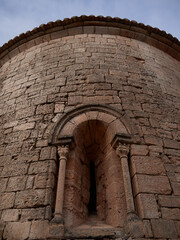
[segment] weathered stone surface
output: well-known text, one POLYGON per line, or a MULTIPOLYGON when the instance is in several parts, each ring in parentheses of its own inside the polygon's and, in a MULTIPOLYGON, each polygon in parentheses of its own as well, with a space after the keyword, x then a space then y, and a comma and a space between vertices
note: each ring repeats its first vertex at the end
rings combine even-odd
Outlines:
POLYGON ((6 165, 3 169, 3 170, 1 174, 4 177, 9 177, 21 175, 25 175, 27 172, 29 165, 30 164, 26 164, 22 163, 23 164, 18 164, 6 165))
POLYGON ((154 235, 155 238, 172 238, 176 239, 177 238, 177 234, 174 222, 171 220, 156 219, 152 219, 151 221, 152 225, 152 228, 154 235))
POLYGON ((5 227, 4 233, 3 236, 5 239, 19 240, 23 240, 28 238, 31 224, 30 222, 23 222, 25 223, 17 222, 9 222, 5 227))
POLYGON ((31 163, 28 171, 29 175, 30 174, 46 173, 48 170, 48 161, 42 161, 44 162, 39 161, 41 162, 35 162, 31 163))
POLYGON ((158 208, 155 197, 153 194, 138 194, 136 197, 136 201, 138 210, 140 217, 145 219, 158 218, 159 216, 158 212, 158 208))
POLYGON ((26 181, 27 177, 25 176, 16 176, 18 177, 13 177, 9 178, 8 184, 7 186, 7 190, 5 191, 16 191, 23 190, 25 189, 26 181))
POLYGON ((154 156, 155 157, 147 156, 133 156, 131 159, 132 173, 133 175, 137 173, 144 174, 148 174, 153 175, 151 174, 158 175, 165 175, 165 169, 163 165, 163 163, 161 159, 154 156))
POLYGON ((144 156, 148 155, 149 149, 148 151, 148 146, 144 145, 131 145, 131 156, 144 156))
MULTIPOLYGON (((161 36, 158 41, 158 34, 150 33, 146 29, 125 24, 116 22, 117 27, 107 27, 105 22, 99 21, 104 26, 82 26, 75 28, 74 18, 70 28, 61 31, 61 22, 57 22, 53 32, 45 26, 40 27, 42 31, 31 40, 13 50, 7 49, 8 56, 0 59, 0 129, 0 219, 7 223, 6 229, 0 227, 0 238, 4 231, 3 239, 46 239, 47 221, 43 222, 43 218, 50 220, 54 212, 59 162, 57 154, 57 146, 50 146, 50 140, 61 119, 64 133, 73 135, 75 144, 71 145, 66 170, 63 208, 65 227, 70 225, 70 232, 73 226, 77 226, 87 221, 91 225, 95 224, 97 219, 90 222, 88 205, 91 194, 89 190, 91 185, 89 161, 94 161, 95 167, 97 199, 96 205, 97 215, 99 219, 115 227, 123 227, 126 223, 129 202, 136 203, 136 208, 143 221, 137 218, 132 221, 128 230, 132 237, 140 238, 173 239, 178 238, 175 231, 174 222, 179 232, 179 214, 180 178, 178 166, 180 156, 179 137, 180 130, 179 119, 179 82, 180 70, 177 58, 179 53, 172 48, 177 44, 161 36), (127 174, 130 168, 132 180, 134 199, 126 194, 131 192, 131 184, 126 182, 126 173, 123 181, 122 163, 111 146, 111 141, 117 133, 130 134, 130 152, 128 159, 127 174), (73 110, 71 121, 63 122, 70 113, 73 110), (101 110, 97 111, 93 109, 92 104, 96 104, 101 110), (83 112, 85 103, 90 106, 88 111, 83 112), (75 107, 79 107, 80 114, 76 116, 75 107), (173 49, 175 58, 168 55, 173 49)), ((64 233, 64 227, 51 224, 49 239, 61 238, 64 233)), ((78 235, 83 237, 82 233, 90 233, 89 237, 97 237, 94 229, 98 227, 99 222, 96 227, 79 230, 78 235)), ((99 237, 104 238, 107 229, 98 229, 99 237)), ((111 228, 110 232, 115 236, 116 231, 111 228)), ((125 237, 120 234, 118 238, 125 237)))
POLYGON ((163 140, 164 144, 164 147, 169 148, 176 149, 180 149, 180 143, 177 141, 169 139, 165 139, 163 140))
POLYGON ((45 190, 40 189, 38 190, 29 190, 17 192, 15 202, 15 206, 18 208, 36 207, 39 207, 43 205, 44 204, 45 196, 45 190))
POLYGON ((158 196, 158 202, 160 205, 160 206, 173 208, 174 207, 180 208, 180 200, 179 196, 167 196, 161 195, 163 196, 158 196))
POLYGON ((180 209, 178 208, 161 208, 162 216, 162 218, 166 219, 179 220, 180 220, 180 209))
POLYGON ((21 221, 28 221, 35 220, 44 219, 45 213, 45 208, 38 207, 40 208, 23 209, 22 208, 21 215, 21 221))
POLYGON ((14 205, 15 195, 14 191, 13 193, 1 193, 0 196, 0 210, 3 209, 12 208, 14 205))
POLYGON ((36 221, 32 222, 30 233, 30 239, 45 239, 47 237, 48 231, 48 221, 36 221))
POLYGON ((170 194, 171 192, 171 188, 167 177, 165 176, 158 176, 142 175, 136 174, 133 178, 133 186, 135 195, 139 193, 153 193, 166 194, 170 194))
POLYGON ((14 222, 19 220, 21 212, 21 210, 19 209, 6 209, 8 210, 3 210, 2 215, 2 217, 1 217, 3 221, 11 222, 14 221, 14 222))
POLYGON ((14 131, 20 131, 29 129, 33 129, 35 126, 35 122, 31 122, 29 123, 25 123, 20 125, 14 126, 14 131))
POLYGON ((146 238, 152 238, 153 236, 153 234, 150 221, 148 220, 143 220, 143 223, 145 235, 146 238))
POLYGON ((8 180, 8 178, 0 178, 0 183, 1 189, 0 187, 0 192, 4 192, 6 188, 8 180))

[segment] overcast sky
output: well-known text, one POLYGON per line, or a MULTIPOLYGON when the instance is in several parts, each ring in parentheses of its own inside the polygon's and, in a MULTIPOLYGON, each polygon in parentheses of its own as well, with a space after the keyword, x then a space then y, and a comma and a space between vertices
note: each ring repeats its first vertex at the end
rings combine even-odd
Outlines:
POLYGON ((157 27, 162 30, 164 30, 180 40, 180 0, 0 0, 0 46, 1 46, 8 41, 18 35, 39 26, 40 24, 45 23, 59 19, 63 20, 64 18, 68 17, 84 15, 99 15, 126 18, 130 20, 135 20, 138 22, 142 22, 146 25, 150 25, 153 27, 157 27))

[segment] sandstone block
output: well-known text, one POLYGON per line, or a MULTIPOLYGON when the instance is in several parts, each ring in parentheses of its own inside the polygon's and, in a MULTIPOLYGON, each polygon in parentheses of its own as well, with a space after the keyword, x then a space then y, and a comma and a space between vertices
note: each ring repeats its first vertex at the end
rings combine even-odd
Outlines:
POLYGON ((165 175, 166 172, 164 168, 163 163, 161 159, 154 156, 133 156, 131 159, 131 167, 132 173, 133 175, 137 173, 144 174, 148 174, 153 175, 151 174, 158 175, 165 175))
POLYGON ((136 145, 132 144, 131 147, 131 149, 130 153, 131 151, 131 156, 144 156, 148 155, 148 146, 144 145, 136 145))
POLYGON ((180 208, 161 208, 162 216, 162 218, 167 219, 176 220, 180 220, 180 208))
POLYGON ((38 105, 36 110, 36 114, 46 114, 53 113, 54 109, 54 104, 52 103, 50 104, 48 104, 38 105))
POLYGON ((30 165, 26 164, 22 163, 23 164, 18 164, 6 165, 3 170, 2 172, 2 176, 5 177, 9 177, 21 175, 25 175, 27 173, 28 167, 30 165))
POLYGON ((145 142, 145 143, 149 145, 153 145, 162 146, 163 144, 163 143, 160 137, 155 136, 151 135, 146 135, 144 136, 145 142))
POLYGON ((144 231, 146 239, 147 238, 152 238, 153 236, 153 234, 150 221, 148 220, 143 220, 144 231))
POLYGON ((5 209, 7 210, 3 210, 2 215, 2 217, 1 217, 3 221, 11 222, 18 221, 19 219, 19 218, 21 211, 20 209, 5 209))
POLYGON ((17 192, 15 201, 15 205, 18 209, 19 208, 36 207, 41 206, 44 204, 45 196, 45 190, 39 189, 37 190, 29 190, 18 192, 17 192))
POLYGON ((28 176, 26 184, 26 189, 32 189, 34 184, 34 180, 35 176, 33 175, 29 175, 31 176, 28 176))
MULTIPOLYGON (((6 188, 8 180, 8 178, 0 178, 0 184, 1 188, 0 186, 0 192, 4 192, 6 188)), ((1 170, 0 173, 1 175, 1 170)))
POLYGON ((47 174, 39 174, 37 175, 36 175, 34 184, 34 188, 46 188, 47 182, 47 178, 48 178, 47 174))
POLYGON ((55 113, 60 113, 64 112, 64 108, 65 108, 64 104, 60 103, 56 103, 55 106, 54 114, 55 113))
POLYGON ((17 222, 9 222, 5 227, 4 233, 3 236, 5 239, 18 240, 23 240, 28 238, 31 224, 30 222, 23 222, 25 223, 17 222))
POLYGON ((179 197, 180 193, 180 183, 179 182, 175 182, 171 181, 171 184, 173 189, 174 195, 178 195, 179 197))
POLYGON ((180 197, 176 196, 167 196, 161 195, 163 196, 158 196, 158 203, 161 205, 159 206, 167 207, 171 207, 169 208, 175 207, 180 208, 180 197))
POLYGON ((45 208, 32 208, 30 209, 22 209, 21 216, 21 221, 28 221, 35 220, 44 219, 45 213, 45 208))
POLYGON ((48 230, 48 221, 36 221, 32 222, 32 224, 30 232, 30 239, 36 239, 34 240, 41 239, 45 239, 47 238, 48 230))
POLYGON ((158 219, 152 219, 151 222, 152 224, 152 228, 154 235, 155 238, 163 238, 167 239, 168 238, 172 238, 176 239, 177 238, 177 234, 174 222, 170 220, 158 219))
POLYGON ((50 146, 42 148, 41 147, 40 160, 52 159, 56 160, 56 151, 57 153, 56 147, 48 147, 50 146))
POLYGON ((170 194, 171 192, 171 188, 167 177, 165 176, 156 176, 144 175, 140 175, 136 174, 133 178, 133 186, 135 195, 139 193, 151 193, 166 194, 170 194))
POLYGON ((20 131, 29 129, 33 129, 35 126, 35 122, 28 122, 30 123, 25 123, 20 125, 14 126, 14 131, 20 131))
POLYGON ((46 173, 48 170, 48 161, 43 161, 41 162, 34 162, 30 164, 29 171, 28 173, 31 174, 46 173))
POLYGON ((7 187, 7 191, 16 191, 23 190, 25 189, 26 181, 27 177, 25 176, 19 176, 17 177, 10 177, 8 183, 7 187))
POLYGON ((15 197, 15 193, 4 193, 0 194, 0 210, 3 209, 12 208, 14 204, 15 197))
POLYGON ((164 142, 164 146, 165 148, 180 149, 180 143, 177 141, 170 139, 164 139, 163 142, 164 142))
POLYGON ((140 217, 144 219, 145 218, 158 218, 158 208, 155 197, 153 194, 138 194, 136 197, 136 201, 138 210, 140 217))

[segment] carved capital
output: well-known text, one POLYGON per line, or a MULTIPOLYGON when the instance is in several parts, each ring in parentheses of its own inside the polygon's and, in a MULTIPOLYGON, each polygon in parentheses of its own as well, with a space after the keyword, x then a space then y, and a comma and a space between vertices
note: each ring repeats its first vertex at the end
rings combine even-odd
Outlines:
POLYGON ((60 160, 65 159, 63 160, 67 160, 67 159, 69 152, 69 145, 61 145, 63 146, 58 146, 58 152, 60 160))
POLYGON ((129 152, 129 145, 128 145, 125 143, 118 142, 116 149, 116 153, 120 158, 125 157, 127 158, 127 156, 129 152))

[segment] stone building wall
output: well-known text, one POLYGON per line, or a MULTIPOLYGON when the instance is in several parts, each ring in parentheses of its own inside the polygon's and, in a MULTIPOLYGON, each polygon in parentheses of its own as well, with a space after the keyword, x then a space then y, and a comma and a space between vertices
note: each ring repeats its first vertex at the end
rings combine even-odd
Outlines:
MULTIPOLYGON (((98 215, 105 223, 121 230, 117 238, 150 239, 178 239, 180 235, 180 124, 180 78, 180 66, 178 58, 178 49, 172 49, 172 54, 165 52, 170 40, 167 37, 167 43, 160 43, 161 49, 144 40, 145 32, 137 33, 134 29, 127 30, 126 34, 117 33, 117 29, 121 30, 123 26, 100 26, 95 22, 91 26, 83 27, 75 26, 63 31, 47 33, 27 42, 22 42, 7 55, 2 55, 0 73, 0 205, 0 238, 5 239, 60 239, 62 226, 52 222, 55 207, 59 164, 57 149, 56 145, 50 144, 49 140, 53 134, 54 128, 63 117, 80 106, 104 106, 119 113, 122 126, 134 139, 130 144, 130 152, 128 156, 130 174, 136 214, 138 221, 132 220, 134 224, 126 232, 126 214, 125 185, 123 184, 122 167, 113 149, 107 146, 102 146, 106 139, 112 139, 112 135, 104 135, 111 123, 119 118, 110 119, 106 113, 101 117, 97 117, 100 112, 94 110, 95 117, 80 121, 75 133, 76 149, 71 151, 70 157, 72 164, 67 159, 64 199, 65 225, 72 227, 81 225, 88 216, 87 212, 89 180, 88 169, 89 159, 98 159, 100 166, 96 168, 97 174, 101 180, 98 185, 100 210, 98 215), (78 208, 83 197, 85 211, 79 206, 79 211, 83 217, 75 217, 68 214, 78 208), (78 190, 70 190, 75 182, 78 190), (81 180, 78 176, 82 177, 85 187, 81 187, 81 180), (100 188, 104 184, 106 191, 100 188), (132 34, 139 34, 139 39, 132 34), (92 133, 96 135, 92 141, 92 133), (102 210, 107 208, 107 201, 109 210, 102 210), (114 190, 113 185, 119 189, 114 190), (117 209, 112 207, 117 204, 117 209), (103 199, 103 190, 105 194, 103 199)), ((101 238, 107 234, 103 232, 107 225, 103 225, 101 238)), ((94 236, 88 232, 87 236, 94 236)))

